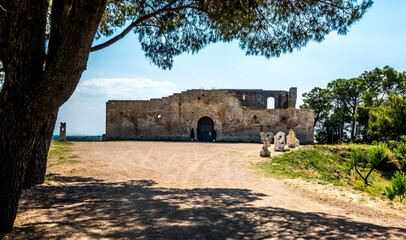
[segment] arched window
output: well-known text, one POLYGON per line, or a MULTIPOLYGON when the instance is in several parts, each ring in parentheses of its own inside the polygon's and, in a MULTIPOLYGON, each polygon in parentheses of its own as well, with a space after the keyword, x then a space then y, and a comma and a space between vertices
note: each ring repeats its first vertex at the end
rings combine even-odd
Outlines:
POLYGON ((275 99, 273 97, 269 97, 267 100, 267 109, 275 109, 275 99))

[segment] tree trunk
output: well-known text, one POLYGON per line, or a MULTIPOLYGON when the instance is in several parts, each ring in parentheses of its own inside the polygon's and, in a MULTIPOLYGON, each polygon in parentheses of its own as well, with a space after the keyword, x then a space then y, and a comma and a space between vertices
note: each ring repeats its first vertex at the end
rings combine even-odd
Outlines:
POLYGON ((339 132, 340 136, 340 143, 339 141, 340 145, 343 141, 342 139, 344 131, 345 117, 344 113, 343 111, 342 119, 340 127, 340 134, 339 132))
POLYGON ((11 231, 16 214, 25 172, 33 148, 37 137, 39 128, 42 124, 42 118, 32 105, 32 97, 35 84, 44 78, 43 69, 45 46, 45 33, 47 6, 47 0, 43 0, 30 3, 19 1, 8 1, 6 18, 7 30, 5 40, 7 47, 2 59, 5 71, 5 79, 0 96, 0 234, 11 231))
POLYGON ((355 119, 356 109, 357 103, 353 104, 356 106, 354 107, 353 107, 352 111, 351 115, 352 114, 351 132, 351 140, 354 140, 355 138, 355 131, 356 123, 355 119))
POLYGON ((0 155, 1 170, 0 175, 0 233, 6 233, 11 231, 18 207, 18 203, 22 187, 25 171, 39 132, 38 130, 42 124, 41 120, 31 115, 26 111, 22 111, 15 106, 4 105, 2 101, 0 109, 0 140, 1 144, 0 155))
POLYGON ((35 185, 44 183, 45 179, 48 153, 53 133, 57 117, 57 112, 53 113, 55 114, 51 114, 40 129, 38 136, 38 138, 35 143, 25 176, 24 184, 23 188, 30 188, 35 185))
POLYGON ((52 0, 51 31, 47 52, 45 50, 45 33, 49 0, 14 0, 6 2, 7 22, 0 22, 0 25, 7 25, 7 30, 6 39, 5 53, 0 56, 5 68, 5 79, 0 96, 0 236, 11 231, 16 215, 22 187, 24 183, 27 166, 31 164, 43 167, 40 174, 34 172, 31 176, 37 176, 42 175, 44 163, 36 163, 35 155, 44 153, 52 134, 45 129, 55 124, 55 115, 60 106, 67 101, 74 91, 86 66, 92 43, 106 5, 106 0, 77 0, 73 1, 61 0, 52 0))
POLYGON ((351 132, 351 140, 354 140, 355 138, 355 114, 353 114, 352 117, 351 132))

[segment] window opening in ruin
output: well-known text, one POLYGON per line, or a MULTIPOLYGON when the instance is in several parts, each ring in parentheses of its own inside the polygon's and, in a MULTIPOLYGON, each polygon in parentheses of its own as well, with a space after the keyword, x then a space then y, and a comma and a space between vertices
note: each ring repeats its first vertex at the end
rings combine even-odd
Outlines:
POLYGON ((267 100, 267 109, 275 109, 275 99, 273 97, 269 97, 267 100))
POLYGON ((212 119, 208 117, 202 117, 198 122, 197 135, 197 139, 198 141, 211 142, 216 139, 216 133, 214 129, 214 123, 212 119))
POLYGON ((245 100, 246 98, 246 96, 244 94, 242 99, 245 100))
POLYGON ((258 118, 255 114, 253 117, 253 122, 254 124, 258 124, 259 122, 258 118))

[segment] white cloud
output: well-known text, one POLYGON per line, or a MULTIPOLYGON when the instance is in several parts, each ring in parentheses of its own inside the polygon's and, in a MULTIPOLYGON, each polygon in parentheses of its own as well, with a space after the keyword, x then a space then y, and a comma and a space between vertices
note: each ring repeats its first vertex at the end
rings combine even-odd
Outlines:
MULTIPOLYGON (((164 82, 154 81, 144 78, 136 78, 132 79, 126 78, 98 78, 81 81, 72 97, 61 107, 57 122, 67 122, 68 135, 76 134, 89 135, 100 135, 105 132, 105 122, 106 102, 109 100, 148 100, 151 98, 159 98, 171 95, 179 91, 174 83, 170 82, 164 82)), ((54 133, 59 134, 59 124, 57 124, 54 133)))
POLYGON ((145 78, 136 78, 132 79, 128 78, 97 78, 82 81, 79 85, 76 92, 82 96, 102 98, 105 99, 115 99, 130 100, 155 98, 164 96, 169 95, 176 91, 174 88, 177 86, 173 82, 163 81, 165 82, 155 81, 145 78))

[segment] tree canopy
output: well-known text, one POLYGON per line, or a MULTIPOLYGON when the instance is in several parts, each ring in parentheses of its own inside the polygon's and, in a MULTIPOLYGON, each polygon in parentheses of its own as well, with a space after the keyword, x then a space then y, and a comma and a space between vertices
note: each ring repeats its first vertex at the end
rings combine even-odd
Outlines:
POLYGON ((173 63, 173 57, 184 52, 194 53, 208 44, 213 42, 238 40, 241 48, 245 50, 248 55, 262 55, 266 57, 276 57, 283 53, 291 52, 304 46, 311 40, 322 41, 329 32, 336 31, 340 34, 346 34, 351 24, 360 19, 372 4, 371 0, 361 2, 352 0, 284 0, 280 1, 258 0, 232 0, 218 1, 188 0, 184 1, 168 0, 117 0, 109 2, 100 24, 96 37, 105 36, 112 36, 120 27, 127 26, 122 32, 105 43, 93 47, 92 50, 97 50, 114 43, 131 31, 137 34, 143 50, 148 58, 157 65, 163 68, 170 68, 173 63))
POLYGON ((376 68, 370 71, 363 72, 358 78, 346 79, 338 79, 329 83, 325 89, 317 87, 307 93, 303 94, 305 104, 300 107, 305 108, 315 109, 315 120, 317 120, 316 130, 316 141, 323 143, 330 143, 340 141, 357 141, 370 142, 374 140, 397 140, 401 136, 406 134, 405 124, 406 118, 406 73, 399 72, 386 65, 383 69, 376 68), (350 132, 350 138, 346 135, 350 132))

